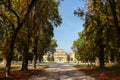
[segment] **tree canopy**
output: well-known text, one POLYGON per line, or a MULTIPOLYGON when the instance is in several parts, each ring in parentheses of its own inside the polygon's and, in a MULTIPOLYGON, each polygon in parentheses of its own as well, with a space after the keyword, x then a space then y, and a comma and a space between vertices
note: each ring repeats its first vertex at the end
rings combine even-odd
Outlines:
MULTIPOLYGON (((59 13, 58 8, 60 2, 57 0, 3 0, 1 1, 0 2, 0 37, 2 37, 2 39, 0 39, 0 50, 3 51, 4 56, 5 54, 6 64, 6 76, 9 76, 10 72, 11 62, 13 58, 17 58, 16 59, 21 57, 22 59, 22 66, 21 70, 23 71, 27 71, 27 70, 28 61, 31 55, 33 58, 33 62, 35 62, 37 58, 37 55, 42 56, 46 48, 50 47, 51 44, 50 43, 54 35, 53 30, 54 32, 54 27, 56 27, 62 23, 62 19, 59 13), (20 57, 17 57, 18 56, 20 57)), ((35 64, 34 67, 35 69, 35 64)), ((40 58, 42 58, 41 56, 40 58)))
POLYGON ((104 69, 105 65, 104 63, 107 59, 106 58, 110 57, 113 63, 114 61, 114 59, 117 58, 117 63, 120 59, 119 54, 119 47, 120 49, 119 40, 119 24, 118 24, 120 20, 119 19, 119 10, 120 6, 118 5, 119 1, 120 0, 87 0, 86 3, 86 9, 83 10, 79 8, 79 9, 74 11, 74 14, 81 18, 84 18, 85 22, 83 26, 84 28, 84 30, 83 31, 79 33, 79 38, 73 42, 73 50, 75 50, 76 55, 78 55, 81 60, 95 60, 96 57, 99 58, 99 63, 100 63, 99 67, 102 69, 104 69))

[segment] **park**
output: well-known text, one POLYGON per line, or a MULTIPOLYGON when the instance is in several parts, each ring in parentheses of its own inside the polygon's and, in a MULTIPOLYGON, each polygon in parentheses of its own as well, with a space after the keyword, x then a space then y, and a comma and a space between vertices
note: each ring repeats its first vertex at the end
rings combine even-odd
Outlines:
POLYGON ((120 0, 62 0, 0 0, 0 80, 120 80, 120 23, 120 0))

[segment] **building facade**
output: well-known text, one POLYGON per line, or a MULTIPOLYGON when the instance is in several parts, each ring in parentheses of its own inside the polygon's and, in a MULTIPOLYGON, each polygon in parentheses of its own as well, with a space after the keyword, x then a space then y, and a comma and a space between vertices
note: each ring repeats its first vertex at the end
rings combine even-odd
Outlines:
MULTIPOLYGON (((68 62, 76 62, 77 60, 75 58, 74 53, 67 53, 62 49, 58 49, 54 54, 50 54, 53 55, 54 61, 55 62, 63 63, 68 62)), ((43 56, 43 60, 44 62, 48 62, 49 60, 48 59, 49 55, 48 54, 43 56)))
POLYGON ((68 57, 69 57, 67 53, 61 49, 58 49, 54 54, 54 62, 67 62, 68 61, 68 57))

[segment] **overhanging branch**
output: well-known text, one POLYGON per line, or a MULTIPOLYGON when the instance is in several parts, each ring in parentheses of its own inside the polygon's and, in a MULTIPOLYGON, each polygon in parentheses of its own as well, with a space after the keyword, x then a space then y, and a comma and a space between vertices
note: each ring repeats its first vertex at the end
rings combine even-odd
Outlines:
POLYGON ((13 23, 4 15, 0 14, 0 16, 8 20, 12 26, 13 31, 15 31, 15 28, 13 23))

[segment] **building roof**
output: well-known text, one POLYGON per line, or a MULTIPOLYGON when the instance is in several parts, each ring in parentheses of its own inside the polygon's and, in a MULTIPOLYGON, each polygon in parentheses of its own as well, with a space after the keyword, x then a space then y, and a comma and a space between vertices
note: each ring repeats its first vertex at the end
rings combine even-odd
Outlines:
POLYGON ((68 54, 64 51, 62 50, 64 49, 59 49, 53 54, 56 55, 60 56, 61 54, 61 56, 66 55, 68 54))

